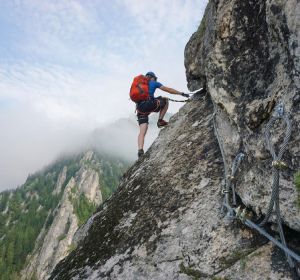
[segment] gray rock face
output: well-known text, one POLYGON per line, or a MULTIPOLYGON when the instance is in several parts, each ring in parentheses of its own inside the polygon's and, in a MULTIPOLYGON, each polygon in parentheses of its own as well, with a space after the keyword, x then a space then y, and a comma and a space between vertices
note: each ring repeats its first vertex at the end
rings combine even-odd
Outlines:
POLYGON ((85 237, 90 227, 91 225, 92 227, 95 217, 97 217, 99 214, 99 212, 90 217, 87 222, 78 229, 74 235, 72 241, 72 245, 73 243, 76 247, 78 245, 80 241, 82 241, 85 237))
POLYGON ((61 188, 66 179, 67 173, 67 167, 65 166, 64 165, 63 169, 58 178, 55 189, 53 190, 52 194, 57 194, 61 192, 61 188))
MULTIPOLYGON (((299 75, 299 24, 300 20, 299 1, 260 0, 254 1, 231 0, 210 1, 205 13, 206 23, 202 32, 193 34, 185 49, 185 63, 189 90, 195 90, 206 83, 210 97, 205 100, 187 103, 179 112, 171 118, 168 127, 163 129, 147 153, 124 173, 116 193, 100 207, 90 220, 79 229, 73 240, 79 247, 58 264, 49 279, 171 279, 237 279, 292 279, 283 252, 255 231, 247 227, 237 220, 229 221, 220 211, 223 199, 221 191, 224 187, 224 166, 218 143, 213 130, 212 115, 214 111, 211 98, 217 105, 217 125, 229 167, 238 153, 243 152, 246 156, 236 175, 236 189, 242 203, 259 213, 265 214, 269 204, 273 178, 271 164, 271 157, 264 139, 265 126, 278 103, 283 101, 293 126, 292 136, 283 158, 289 165, 289 169, 282 171, 280 179, 280 204, 284 224, 298 231, 289 230, 286 226, 288 246, 299 254, 300 215, 296 205, 297 192, 293 184, 293 175, 300 170, 299 152, 299 110, 300 106, 299 75)), ((270 136, 277 152, 286 130, 284 123, 277 122, 270 136)), ((264 229, 275 235, 268 224, 264 229)))
MULTIPOLYGON (((60 260, 67 256, 72 248, 72 239, 78 228, 78 220, 76 216, 73 212, 73 199, 77 199, 81 193, 84 193, 88 199, 96 205, 100 205, 102 202, 102 197, 99 182, 99 177, 96 171, 92 169, 89 165, 86 165, 86 161, 91 160, 93 153, 92 151, 88 151, 83 157, 81 161, 81 167, 74 178, 72 177, 65 188, 62 198, 55 210, 48 215, 54 215, 54 220, 47 233, 45 233, 45 229, 42 230, 36 241, 36 245, 31 257, 29 264, 23 272, 22 275, 22 279, 30 278, 35 272, 39 280, 48 279, 49 275, 60 260)), ((61 191, 62 184, 65 182, 67 174, 67 167, 65 166, 59 176, 56 185, 55 194, 61 191)))
POLYGON ((90 201, 93 201, 98 207, 102 202, 102 196, 101 191, 99 187, 99 176, 97 172, 92 169, 92 168, 85 165, 82 165, 82 166, 78 173, 78 177, 77 184, 79 188, 80 192, 84 192, 87 197, 90 201))
MULTIPOLYGON (((217 119, 220 136, 223 141, 223 147, 230 167, 235 156, 240 152, 246 153, 246 157, 237 181, 237 192, 248 207, 259 209, 265 215, 269 204, 269 197, 273 178, 271 166, 272 159, 263 136, 266 124, 270 117, 273 109, 279 102, 284 102, 285 110, 290 118, 293 127, 292 136, 283 158, 289 165, 289 169, 282 172, 280 181, 281 191, 281 205, 283 221, 290 227, 300 231, 300 212, 297 208, 296 200, 298 195, 293 183, 295 173, 300 170, 299 128, 300 88, 299 69, 300 35, 299 31, 300 13, 300 6, 298 1, 262 1, 248 2, 236 0, 237 1, 210 1, 210 7, 207 13, 206 30, 202 37, 197 32, 192 36, 186 47, 186 60, 187 78, 191 91, 202 81, 206 81, 208 90, 215 103, 221 108, 217 119)), ((272 131, 272 142, 278 152, 285 134, 286 126, 284 122, 277 122, 272 131)), ((274 222, 276 217, 271 217, 274 222)))
POLYGON ((77 249, 57 265, 49 279, 196 279, 210 279, 214 276, 231 275, 236 279, 279 279, 290 279, 288 268, 277 261, 276 258, 284 258, 282 253, 254 230, 248 228, 237 221, 228 221, 220 211, 223 197, 220 193, 224 186, 223 173, 223 164, 212 124, 213 105, 210 100, 187 103, 170 121, 169 126, 164 129, 143 158, 126 170, 116 193, 102 205, 89 221, 78 230, 72 241, 78 245, 77 249), (246 266, 239 266, 241 256, 248 256, 246 266), (259 262, 259 269, 252 272, 251 268, 259 262), (244 269, 248 269, 249 278, 243 278, 246 273, 244 269))
MULTIPOLYGON (((40 250, 36 256, 33 257, 34 261, 31 262, 25 273, 28 275, 32 270, 36 270, 39 279, 46 279, 50 272, 52 271, 56 264, 68 254, 68 247, 71 243, 71 239, 78 227, 77 224, 78 220, 73 212, 73 207, 71 202, 67 197, 72 193, 71 190, 75 185, 75 181, 73 177, 67 185, 65 189, 64 194, 61 201, 58 206, 55 210, 56 214, 55 218, 47 234, 44 239, 43 244, 40 250), (69 228, 66 234, 66 225, 69 224, 69 228)), ((25 280, 25 275, 23 273, 24 277, 25 280)))

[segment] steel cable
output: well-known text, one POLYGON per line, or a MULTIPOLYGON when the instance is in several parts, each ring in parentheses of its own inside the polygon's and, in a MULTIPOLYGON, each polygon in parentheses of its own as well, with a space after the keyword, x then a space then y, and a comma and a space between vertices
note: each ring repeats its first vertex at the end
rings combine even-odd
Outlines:
MULTIPOLYGON (((276 161, 280 161, 288 143, 289 139, 291 135, 291 130, 292 130, 290 121, 287 116, 286 116, 279 112, 278 116, 271 118, 266 127, 265 135, 266 141, 274 162, 276 161), (275 121, 280 119, 283 119, 286 123, 287 126, 286 133, 284 140, 279 151, 278 156, 276 154, 270 139, 270 127, 275 121)), ((278 228, 279 233, 281 241, 283 246, 286 246, 286 243, 282 227, 281 216, 280 212, 279 199, 279 169, 274 168, 274 179, 272 189, 272 193, 269 207, 266 215, 263 221, 256 226, 261 227, 265 225, 269 219, 272 213, 274 205, 275 203, 275 209, 278 228)), ((291 267, 294 267, 293 263, 291 259, 290 254, 285 251, 288 262, 291 267)))
MULTIPOLYGON (((245 154, 241 153, 237 155, 234 160, 233 163, 231 176, 233 177, 235 174, 240 164, 244 157, 244 155, 245 154)), ((236 199, 234 183, 235 182, 231 181, 231 186, 233 197, 233 205, 235 208, 236 204, 236 199)))
MULTIPOLYGON (((218 132, 216 126, 216 106, 214 102, 212 101, 214 108, 213 121, 214 129, 218 142, 221 152, 224 164, 224 171, 226 186, 225 191, 226 189, 226 191, 221 211, 225 213, 227 209, 230 212, 232 212, 232 208, 229 205, 229 190, 231 186, 233 197, 233 205, 236 206, 236 199, 235 192, 234 183, 228 179, 228 167, 225 156, 222 146, 220 136, 219 138, 218 132)), ((236 157, 233 162, 232 171, 231 176, 234 176, 241 162, 245 155, 241 153, 236 156, 236 157)))
MULTIPOLYGON (((282 249, 285 253, 288 262, 293 271, 293 275, 294 279, 300 279, 296 272, 295 274, 295 268, 291 258, 291 256, 300 262, 300 257, 292 251, 286 247, 286 243, 282 227, 280 210, 279 203, 279 170, 274 164, 274 177, 271 196, 270 203, 267 213, 264 219, 261 223, 257 225, 246 218, 245 224, 257 230, 282 249), (281 243, 260 228, 265 225, 271 216, 273 209, 275 203, 275 208, 278 227, 281 243)), ((265 134, 266 142, 267 144, 273 159, 273 162, 280 161, 288 143, 291 133, 292 127, 289 118, 283 114, 283 105, 281 102, 276 110, 277 116, 273 117, 267 124, 265 134), (271 143, 270 136, 270 128, 274 121, 282 119, 287 123, 286 135, 277 156, 271 143)), ((229 188, 232 187, 233 197, 233 205, 236 206, 236 201, 235 197, 234 184, 232 181, 228 180, 228 167, 226 161, 225 156, 218 133, 215 120, 216 116, 216 105, 212 100, 214 107, 215 111, 213 117, 213 123, 215 132, 219 145, 223 159, 225 171, 226 187, 226 191, 224 199, 222 206, 222 212, 226 212, 226 208, 230 213, 230 217, 232 220, 232 213, 234 213, 234 209, 230 207, 229 202, 229 188)), ((236 156, 233 162, 231 176, 235 176, 234 175, 238 168, 244 155, 240 154, 236 156)))
MULTIPOLYGON (((224 166, 224 172, 226 184, 226 191, 230 190, 229 189, 229 185, 231 182, 228 178, 228 167, 226 161, 225 155, 223 150, 221 142, 216 126, 216 106, 213 100, 212 101, 214 107, 213 122, 214 129, 218 142, 221 152, 223 160, 224 166)), ((226 193, 225 196, 223 204, 221 210, 222 212, 226 212, 226 208, 228 207, 225 207, 224 203, 229 204, 229 200, 228 193, 226 193)))
MULTIPOLYGON (((284 115, 279 115, 277 116, 272 118, 268 123, 266 127, 265 135, 266 141, 267 144, 273 159, 273 161, 280 161, 285 150, 291 134, 291 124, 288 118, 284 115), (279 152, 277 157, 275 152, 272 144, 271 144, 269 131, 271 126, 274 121, 281 118, 286 121, 287 126, 286 135, 282 145, 279 152)), ((264 219, 258 226, 261 227, 265 225, 271 216, 274 205, 274 203, 276 199, 279 195, 279 169, 275 168, 274 169, 274 179, 272 189, 272 193, 269 207, 266 215, 264 219)))
POLYGON ((262 234, 279 247, 287 254, 291 256, 296 260, 300 262, 300 256, 295 253, 288 248, 273 237, 267 233, 257 225, 251 221, 247 219, 246 218, 245 224, 250 227, 255 229, 261 233, 262 234))

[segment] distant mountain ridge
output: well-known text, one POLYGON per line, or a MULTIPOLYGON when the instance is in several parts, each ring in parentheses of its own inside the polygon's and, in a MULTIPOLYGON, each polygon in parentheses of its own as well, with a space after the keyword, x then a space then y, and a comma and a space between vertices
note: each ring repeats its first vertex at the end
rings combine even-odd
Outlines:
POLYGON ((20 279, 46 279, 56 264, 72 250, 71 240, 78 227, 86 221, 100 204, 114 192, 118 185, 121 173, 130 163, 115 157, 109 157, 92 149, 72 156, 63 157, 40 171, 28 176, 25 184, 15 190, 1 192, 0 197, 0 280, 20 279))

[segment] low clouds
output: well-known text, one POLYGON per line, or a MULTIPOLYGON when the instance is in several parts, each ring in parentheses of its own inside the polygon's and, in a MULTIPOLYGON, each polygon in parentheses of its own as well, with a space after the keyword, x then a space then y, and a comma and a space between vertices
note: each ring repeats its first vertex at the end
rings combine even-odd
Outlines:
POLYGON ((90 131, 79 128, 75 125, 73 126, 69 123, 63 122, 59 125, 48 118, 41 112, 37 112, 31 108, 15 103, 5 108, 1 107, 0 114, 0 122, 1 132, 0 139, 1 143, 0 148, 1 159, 0 160, 0 190, 9 189, 14 188, 24 183, 29 173, 33 173, 43 167, 58 156, 61 151, 70 152, 77 150, 87 145, 90 131))
MULTIPOLYGON (((129 99, 129 88, 134 77, 153 70, 164 85, 183 91, 187 91, 186 85, 183 53, 185 45, 201 20, 207 1, 189 0, 142 1, 132 0, 122 1, 118 0, 110 1, 99 0, 73 1, 0 0, 1 45, 0 50, 0 106, 1 126, 6 135, 0 134, 2 149, 0 157, 0 189, 15 187, 23 182, 14 178, 13 174, 34 172, 38 168, 52 160, 67 146, 78 146, 80 135, 86 135, 98 127, 104 126, 121 118, 126 118, 134 113, 134 105, 129 99), (24 144, 18 135, 21 130, 27 139, 24 144), (24 163, 17 168, 16 162, 24 163), (28 154, 37 155, 28 159, 28 154)), ((177 112, 181 103, 170 103, 169 112, 177 112)), ((158 90, 157 95, 171 96, 158 90)))
MULTIPOLYGON (((111 124, 102 128, 98 128, 93 131, 89 136, 89 145, 96 148, 99 151, 123 158, 130 162, 137 160, 137 137, 139 132, 139 128, 137 124, 137 117, 133 114, 126 118, 122 118, 111 124)), ((157 127, 157 122, 158 114, 155 113, 150 115, 149 120, 149 124, 147 133, 145 139, 144 148, 144 152, 148 149, 158 135, 160 130, 157 127)), ((168 121, 171 115, 167 113, 164 120, 168 121)))

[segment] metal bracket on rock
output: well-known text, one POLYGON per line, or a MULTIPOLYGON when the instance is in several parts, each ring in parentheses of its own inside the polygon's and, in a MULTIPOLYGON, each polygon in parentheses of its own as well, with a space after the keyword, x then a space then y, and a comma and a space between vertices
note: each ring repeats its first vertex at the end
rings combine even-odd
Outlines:
POLYGON ((237 156, 237 160, 241 160, 242 161, 243 160, 245 155, 243 153, 239 153, 237 156))
POLYGON ((224 189, 223 188, 221 192, 224 196, 226 193, 230 193, 229 189, 228 191, 224 189))
POLYGON ((239 217, 241 215, 242 211, 241 206, 237 206, 239 207, 236 209, 236 216, 239 217))
POLYGON ((246 209, 244 209, 242 215, 241 213, 242 222, 245 223, 246 219, 250 220, 250 222, 253 218, 253 214, 252 210, 249 214, 246 212, 246 209))
POLYGON ((253 219, 253 212, 250 211, 250 213, 247 213, 246 209, 242 210, 240 205, 236 210, 236 217, 240 217, 241 220, 244 224, 246 220, 246 219, 251 220, 253 219))
POLYGON ((281 101, 281 103, 279 103, 275 111, 275 115, 276 113, 278 117, 282 116, 284 112, 284 105, 281 101))
POLYGON ((288 168, 288 164, 284 162, 280 161, 272 161, 272 167, 273 167, 277 169, 286 169, 288 168))
POLYGON ((231 181, 235 181, 235 177, 232 175, 228 175, 227 178, 231 181))
POLYGON ((233 164, 234 167, 237 161, 237 166, 232 168, 235 170, 232 171, 232 175, 228 175, 227 177, 230 181, 234 182, 232 181, 235 181, 235 179, 234 175, 240 163, 244 158, 244 154, 243 153, 239 153, 236 157, 233 164))
POLYGON ((237 217, 235 213, 236 212, 236 208, 232 208, 232 210, 228 212, 227 213, 227 219, 232 220, 236 219, 237 217))

